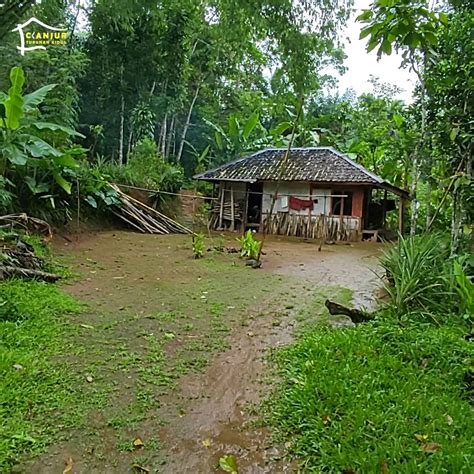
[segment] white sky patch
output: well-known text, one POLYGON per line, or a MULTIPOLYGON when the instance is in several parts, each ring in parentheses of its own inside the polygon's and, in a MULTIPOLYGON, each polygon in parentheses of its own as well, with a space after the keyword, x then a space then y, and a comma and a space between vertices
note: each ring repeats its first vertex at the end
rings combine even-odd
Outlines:
POLYGON ((335 71, 331 72, 338 78, 339 84, 339 92, 342 93, 348 89, 354 89, 358 96, 363 93, 372 92, 373 88, 369 82, 370 75, 377 77, 384 83, 394 84, 404 90, 398 97, 408 103, 412 101, 412 95, 416 82, 415 74, 409 71, 408 68, 403 69, 399 68, 402 61, 401 55, 393 52, 391 56, 384 55, 378 62, 377 60, 376 49, 367 54, 366 50, 367 38, 359 40, 360 31, 364 25, 354 20, 360 14, 363 9, 368 9, 372 0, 355 0, 354 5, 356 10, 354 15, 350 18, 345 32, 341 34, 341 38, 349 38, 343 42, 347 58, 344 65, 349 69, 342 77, 335 71))

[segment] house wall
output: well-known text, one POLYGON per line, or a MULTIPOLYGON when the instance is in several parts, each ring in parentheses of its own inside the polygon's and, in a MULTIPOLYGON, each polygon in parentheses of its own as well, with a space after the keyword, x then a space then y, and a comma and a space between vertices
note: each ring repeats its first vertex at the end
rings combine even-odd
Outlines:
MULTIPOLYGON (((340 192, 349 191, 353 192, 352 209, 352 215, 343 217, 344 226, 355 231, 360 231, 361 229, 364 206, 364 189, 360 187, 335 185, 328 187, 310 183, 300 183, 294 182, 288 183, 282 182, 278 193, 280 197, 276 201, 274 209, 274 213, 286 213, 297 216, 307 216, 313 218, 323 215, 327 216, 328 221, 341 221, 340 216, 331 216, 331 196, 333 192, 340 192), (307 199, 316 200, 310 213, 308 209, 298 210, 291 209, 283 206, 289 202, 284 197, 291 196, 307 199)), ((276 183, 272 182, 264 182, 263 193, 262 212, 263 218, 268 215, 271 205, 272 197, 276 189, 276 183)))
MULTIPOLYGON (((320 238, 332 240, 358 240, 361 234, 364 211, 364 187, 337 185, 321 185, 316 183, 300 182, 282 182, 279 187, 278 196, 273 212, 271 222, 267 222, 273 196, 277 186, 277 182, 264 182, 262 200, 262 221, 267 227, 268 232, 285 235, 303 236, 309 238, 320 238), (331 216, 332 200, 332 193, 344 194, 344 191, 351 191, 353 195, 351 216, 331 216), (289 207, 289 196, 297 197, 304 200, 315 200, 311 209, 294 210, 289 207)), ((224 212, 221 227, 219 216, 220 200, 214 204, 214 216, 212 226, 219 229, 233 228, 240 228, 245 222, 244 214, 246 209, 245 201, 247 185, 242 182, 220 182, 220 189, 224 191, 224 212), (234 215, 235 219, 234 226, 232 226, 230 211, 231 187, 233 188, 235 211, 234 215)))
MULTIPOLYGON (((299 210, 289 209, 287 196, 292 196, 307 200, 312 199, 317 201, 313 206, 311 214, 317 216, 323 214, 328 215, 330 211, 330 201, 331 189, 314 188, 310 183, 304 183, 292 182, 288 183, 282 182, 279 189, 279 199, 275 202, 274 212, 288 212, 295 215, 309 215, 308 209, 299 210)), ((272 197, 276 189, 276 183, 272 182, 265 182, 263 188, 262 214, 268 214, 271 206, 272 197)))
POLYGON ((240 182, 220 182, 220 186, 225 190, 224 198, 225 202, 230 203, 231 199, 231 188, 233 189, 234 195, 234 201, 239 201, 245 199, 246 189, 246 183, 240 182))
POLYGON ((276 183, 264 182, 264 192, 262 210, 263 223, 269 233, 297 236, 315 239, 357 241, 361 239, 364 210, 364 187, 351 185, 332 185, 313 183, 282 183, 279 190, 279 197, 276 202, 274 212, 269 220, 269 211, 273 194, 276 188, 276 183), (341 194, 349 191, 353 193, 351 216, 331 215, 332 203, 332 193, 341 194), (303 199, 316 200, 311 210, 294 210, 284 206, 289 195, 303 199))

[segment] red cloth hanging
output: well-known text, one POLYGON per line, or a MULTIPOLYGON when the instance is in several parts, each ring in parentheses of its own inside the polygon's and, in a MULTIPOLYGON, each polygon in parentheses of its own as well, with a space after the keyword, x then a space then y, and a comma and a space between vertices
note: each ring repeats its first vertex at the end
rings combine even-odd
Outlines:
POLYGON ((313 200, 307 200, 301 199, 291 196, 289 198, 289 205, 290 209, 297 210, 309 209, 313 209, 314 204, 313 200))

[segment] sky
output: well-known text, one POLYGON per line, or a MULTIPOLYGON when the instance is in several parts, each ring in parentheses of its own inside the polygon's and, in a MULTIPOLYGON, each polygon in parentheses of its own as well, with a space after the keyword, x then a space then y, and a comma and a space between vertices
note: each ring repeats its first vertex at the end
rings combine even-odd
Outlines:
POLYGON ((339 77, 339 90, 341 93, 350 88, 354 89, 358 95, 359 94, 372 91, 372 86, 368 81, 371 75, 378 77, 382 82, 396 85, 405 90, 397 97, 407 102, 411 102, 411 96, 416 82, 414 74, 405 69, 400 69, 401 60, 401 56, 394 53, 390 56, 384 56, 377 62, 376 49, 369 53, 365 50, 367 39, 359 40, 360 29, 364 26, 354 20, 360 14, 362 9, 368 9, 372 0, 355 0, 354 5, 356 11, 351 18, 348 23, 345 33, 341 35, 341 39, 347 37, 348 39, 344 41, 344 47, 347 57, 345 65, 348 69, 344 75, 339 77))

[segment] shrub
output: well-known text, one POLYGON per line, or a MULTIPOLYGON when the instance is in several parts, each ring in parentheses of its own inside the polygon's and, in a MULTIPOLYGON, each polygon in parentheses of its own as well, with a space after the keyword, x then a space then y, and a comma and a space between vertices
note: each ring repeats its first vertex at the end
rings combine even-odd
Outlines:
POLYGON ((261 242, 254 240, 253 234, 251 230, 248 230, 243 236, 237 239, 241 246, 240 256, 245 257, 251 259, 257 259, 259 253, 261 242))
POLYGON ((98 170, 110 180, 122 184, 140 187, 157 191, 149 196, 156 207, 163 206, 169 199, 169 195, 162 193, 177 193, 182 187, 184 180, 184 175, 181 167, 167 162, 159 156, 156 144, 153 140, 145 137, 135 148, 127 164, 123 166, 101 160, 94 166, 98 170))
POLYGON ((204 235, 203 233, 199 233, 195 235, 193 235, 193 255, 195 259, 202 258, 204 251, 204 235))
POLYGON ((428 311, 434 308, 439 309, 453 294, 453 289, 446 282, 445 276, 447 269, 447 261, 449 254, 448 244, 441 235, 425 234, 420 236, 404 238, 400 236, 397 245, 387 248, 380 262, 386 273, 387 281, 385 288, 388 293, 397 313, 401 315, 411 310, 418 309, 428 311))

